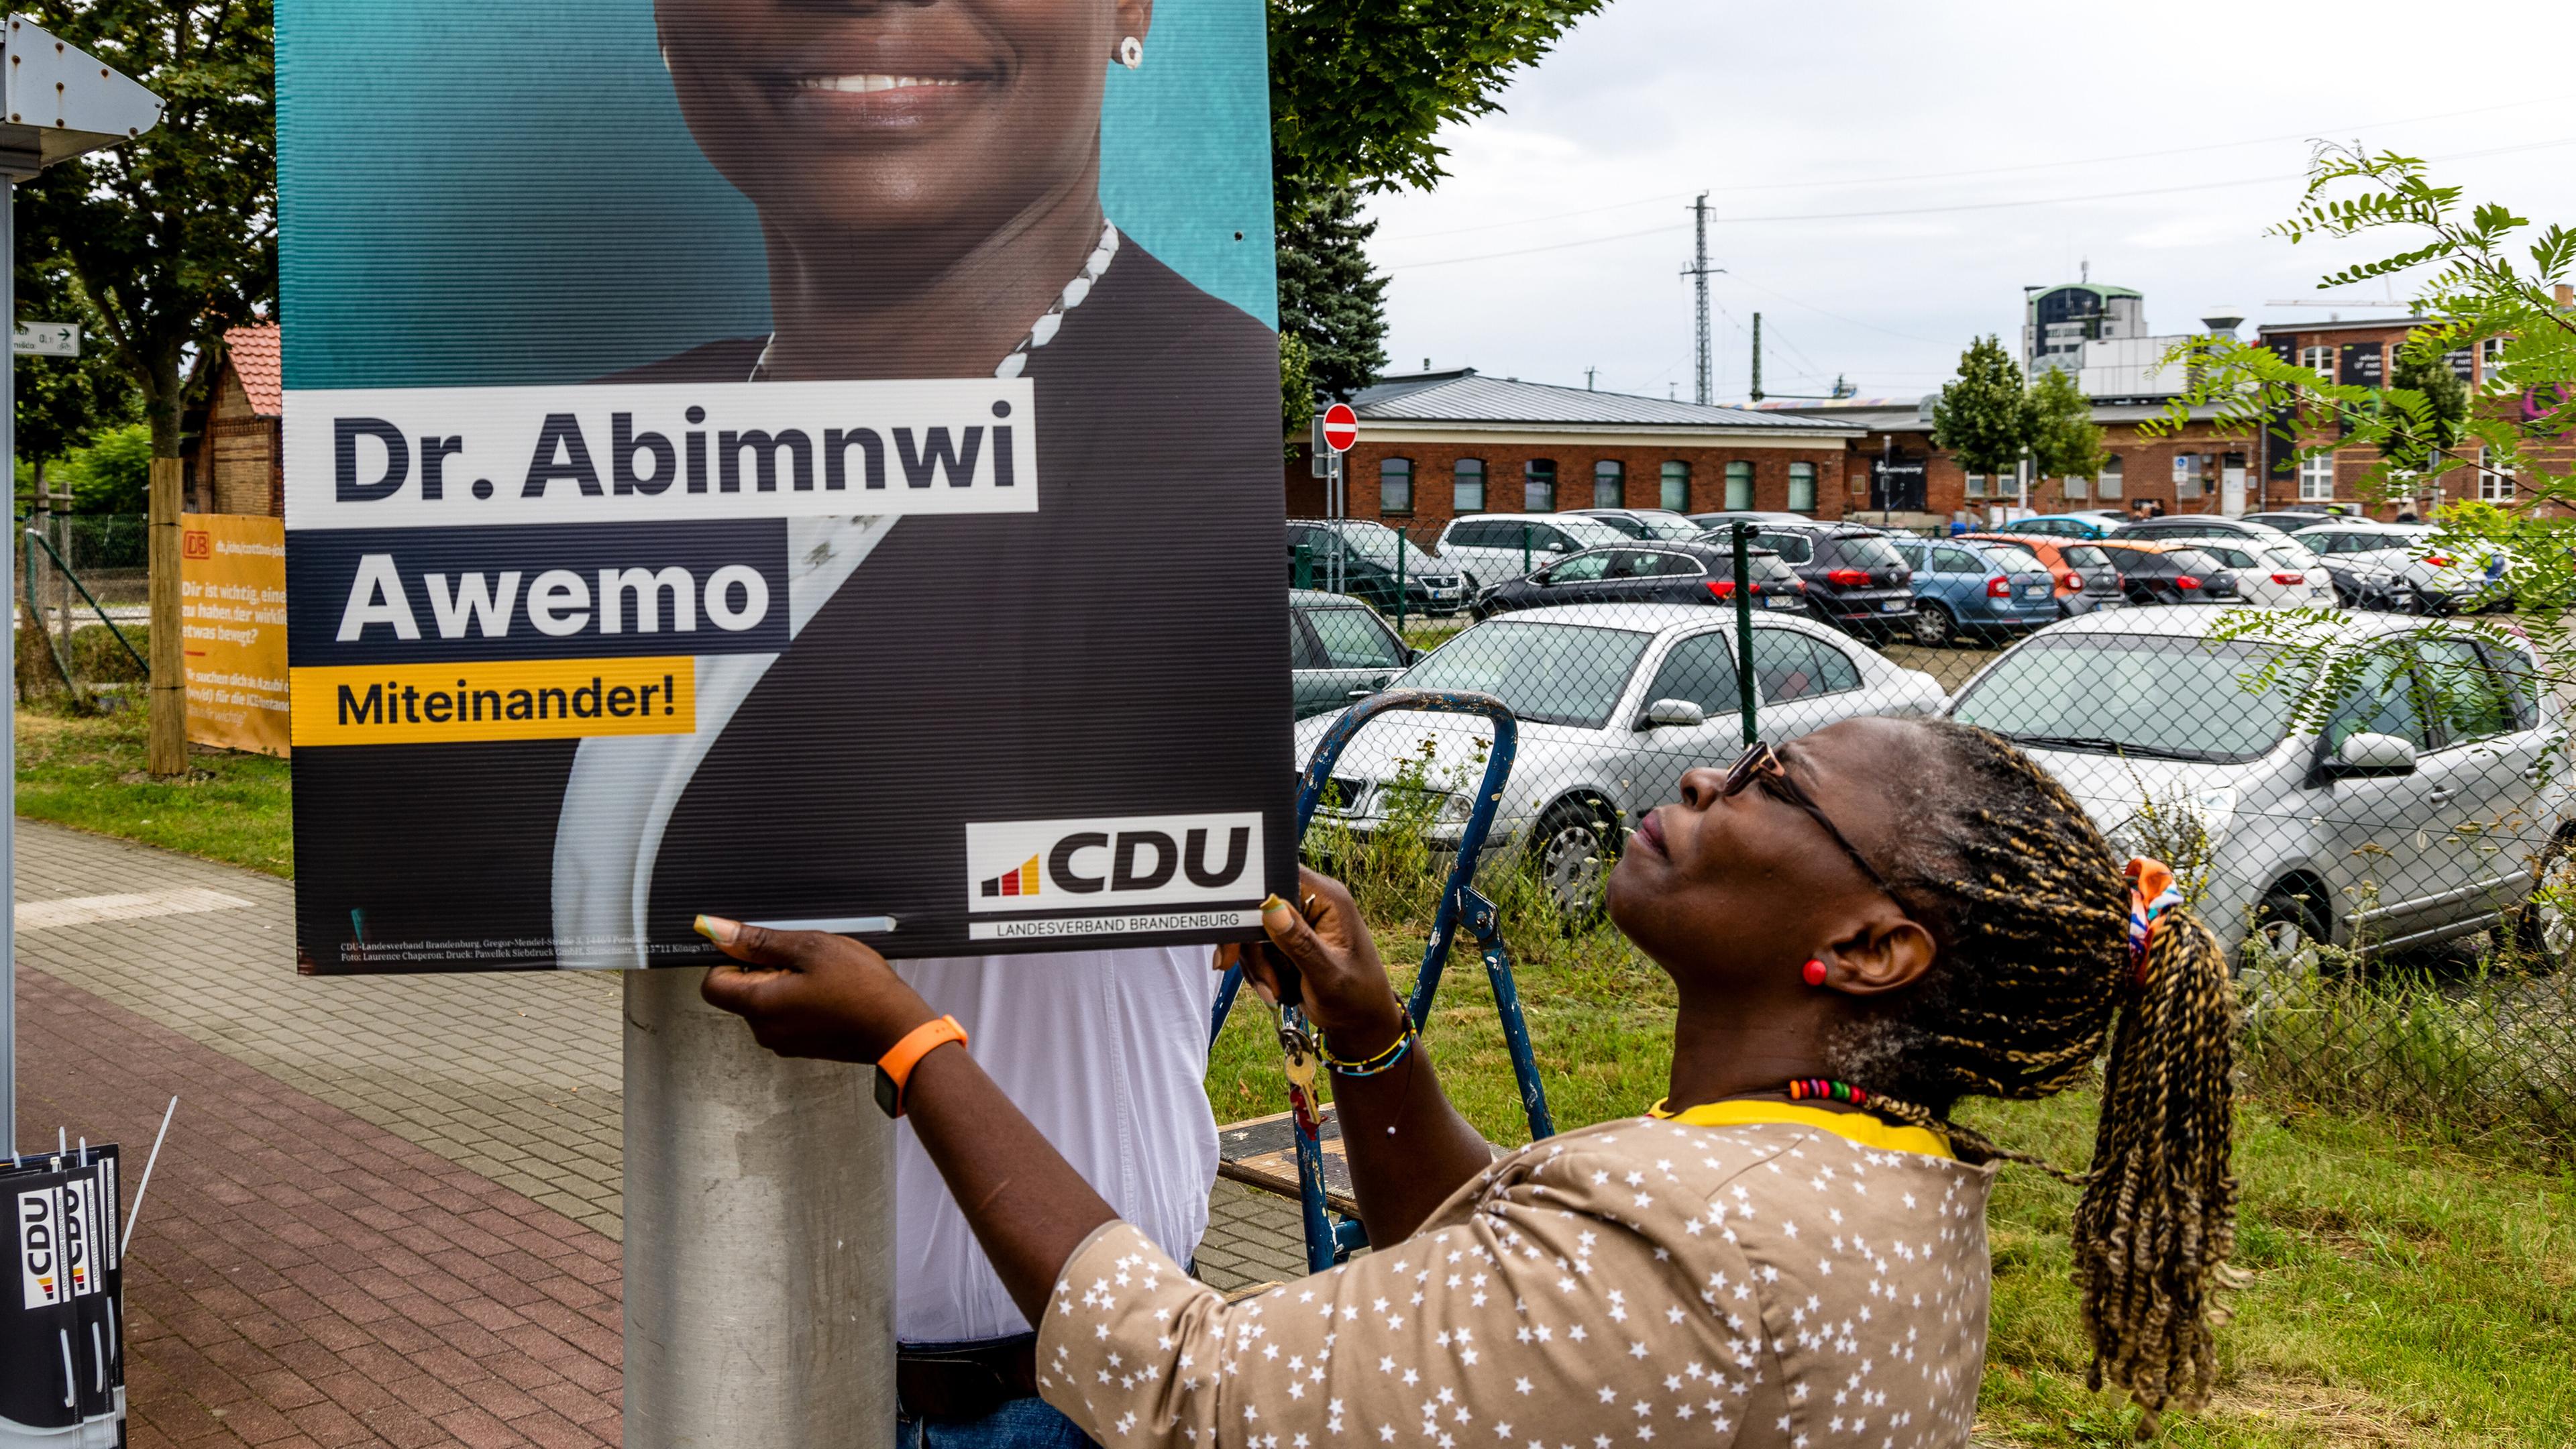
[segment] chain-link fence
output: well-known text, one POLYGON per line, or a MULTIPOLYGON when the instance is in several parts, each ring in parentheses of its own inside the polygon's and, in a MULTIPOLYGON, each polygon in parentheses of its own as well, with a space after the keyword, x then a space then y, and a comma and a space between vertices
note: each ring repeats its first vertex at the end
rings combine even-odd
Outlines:
MULTIPOLYGON (((2576 773, 2565 746, 2570 700, 2560 625, 2575 533, 2533 526, 2499 540, 2324 517, 2295 531, 2217 518, 2064 524, 2066 531, 1913 537, 1853 524, 1757 519, 1739 564, 1731 526, 1710 533, 1670 515, 1596 516, 1623 534, 1615 543, 1558 538, 1544 517, 1513 519, 1501 547, 1415 548, 1373 524, 1290 523, 1299 758, 1348 701, 1391 684, 1498 694, 1519 717, 1516 758, 1482 879, 1513 902, 1514 930, 1595 931, 1605 873, 1646 811, 1675 797, 1681 774, 1860 715, 1945 716, 2007 735, 2071 790, 2120 854, 2166 860, 2239 968, 2249 1086, 2277 1101, 2397 1112, 2470 1138, 2576 1138, 2576 858, 2576 773)), ((1443 850, 1465 821, 1491 729, 1458 717, 1394 716, 1368 725, 1341 756, 1311 848, 1370 881, 1384 915, 1427 921, 1443 850)))
POLYGON ((137 699, 147 674, 148 542, 146 519, 140 515, 79 515, 49 512, 17 520, 16 675, 21 697, 40 700, 67 697, 94 705, 113 706, 130 695, 137 699))

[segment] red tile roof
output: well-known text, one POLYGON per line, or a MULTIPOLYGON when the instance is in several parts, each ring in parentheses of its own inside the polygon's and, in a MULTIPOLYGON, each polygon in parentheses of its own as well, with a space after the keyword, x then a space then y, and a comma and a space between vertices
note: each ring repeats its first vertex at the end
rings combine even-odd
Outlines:
POLYGON ((228 355, 257 416, 282 417, 282 372, 280 327, 274 324, 228 329, 223 336, 228 355))

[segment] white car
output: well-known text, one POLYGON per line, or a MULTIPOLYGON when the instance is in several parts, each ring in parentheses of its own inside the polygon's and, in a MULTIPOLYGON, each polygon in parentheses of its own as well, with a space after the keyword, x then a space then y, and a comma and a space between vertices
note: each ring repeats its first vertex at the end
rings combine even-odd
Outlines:
POLYGON ((1564 513, 1494 513, 1454 518, 1443 530, 1435 550, 1444 563, 1464 573, 1470 599, 1481 587, 1525 576, 1565 555, 1591 548, 1631 542, 1631 535, 1599 519, 1564 513))
POLYGON ((2229 535, 2179 536, 2169 539, 2159 534, 2159 541, 2180 542, 2211 556, 2234 572, 2242 602, 2261 607, 2291 608, 2300 607, 2331 608, 2335 603, 2335 591, 2323 561, 2303 546, 2289 539, 2268 543, 2229 535))
POLYGON ((2325 558, 2348 603, 2356 607, 2395 609, 2418 613, 2442 613, 2511 603, 2509 591, 2499 586, 2517 563, 2508 549, 2478 540, 2437 540, 2437 530, 2427 525, 2384 524, 2362 519, 2337 519, 2300 531, 2296 538, 2325 558))
MULTIPOLYGON (((1676 798, 1680 776, 1695 765, 1724 765, 1743 752, 1733 620, 1704 608, 1661 604, 1595 605, 1527 609, 1476 624, 1440 646, 1387 687, 1477 691, 1501 698, 1517 716, 1517 751, 1487 849, 1527 845, 1561 908, 1582 914, 1596 908, 1607 866, 1641 812, 1676 798)), ((1322 811, 1358 832, 1374 831, 1395 817, 1418 819, 1435 845, 1453 849, 1471 810, 1492 736, 1490 721, 1455 715, 1391 714, 1364 725, 1336 762, 1322 811)), ((1852 715, 1932 715, 1946 702, 1933 676, 1892 664, 1851 636, 1802 619, 1758 614, 1751 623, 1758 737, 1777 744, 1852 715)), ((1296 756, 1305 762, 1339 714, 1298 722, 1296 756)))
POLYGON ((2251 638, 2213 639, 2235 609, 2144 609, 2085 615, 2057 624, 2008 651, 1962 686, 1946 713, 2011 738, 2076 796, 2119 855, 2158 854, 2205 885, 2197 910, 2231 953, 2259 931, 2279 961, 2321 942, 2363 951, 2426 944, 2499 926, 2552 964, 2565 962, 2576 937, 2559 891, 2532 895, 2536 879, 2561 879, 2572 837, 2564 718, 2527 649, 2475 638, 2458 626, 2379 615, 2353 615, 2318 637, 2359 666, 2319 727, 2297 714, 2301 691, 2287 679, 2264 691, 2247 687, 2284 646, 2251 638), (2199 861, 2174 848, 2198 840, 2199 861))

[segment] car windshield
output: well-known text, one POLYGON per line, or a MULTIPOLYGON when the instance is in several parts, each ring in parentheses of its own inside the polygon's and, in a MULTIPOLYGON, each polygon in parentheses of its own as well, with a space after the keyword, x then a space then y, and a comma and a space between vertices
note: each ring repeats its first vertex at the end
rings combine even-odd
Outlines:
POLYGON ((1569 515, 1557 515, 1548 520, 1576 541, 1579 546, 1586 548, 1629 541, 1629 535, 1597 518, 1569 515))
POLYGON ((2060 556, 2065 565, 2071 568, 2097 568, 2112 567, 2112 562, 2108 554, 2102 549, 2088 545, 2064 545, 2059 549, 2060 556))
POLYGON ((1693 541, 1701 538, 1702 530, 1681 517, 1654 514, 1636 515, 1645 532, 1643 536, 1664 541, 1693 541))
POLYGON ((1397 683, 1404 688, 1474 691, 1500 697, 1522 721, 1598 728, 1608 719, 1652 636, 1644 632, 1555 623, 1502 619, 1474 625, 1406 672, 1397 683))
POLYGON ((1394 566, 1399 545, 1403 548, 1408 572, 1431 560, 1432 556, 1392 529, 1379 525, 1345 522, 1332 530, 1345 540, 1354 553, 1390 567, 1394 566))
POLYGON ((2017 540, 1995 540, 1985 541, 1990 549, 2011 549, 2034 558, 2039 558, 2038 547, 2028 541, 2017 540))
POLYGON ((1960 695, 1951 716, 2035 748, 2072 749, 2152 758, 2237 762, 2258 758, 2280 743, 2291 721, 2297 691, 2286 682, 2261 690, 2248 687, 2275 652, 2272 646, 2249 642, 2110 633, 2037 636, 2009 653, 1960 695))

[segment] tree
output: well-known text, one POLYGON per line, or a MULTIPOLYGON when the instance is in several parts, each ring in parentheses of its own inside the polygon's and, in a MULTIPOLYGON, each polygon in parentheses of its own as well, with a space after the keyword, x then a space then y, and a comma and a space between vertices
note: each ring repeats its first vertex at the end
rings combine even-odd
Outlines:
POLYGON ((67 272, 22 261, 15 276, 21 317, 79 323, 85 336, 82 354, 76 358, 30 357, 17 360, 14 394, 17 454, 30 489, 40 469, 91 443, 101 432, 137 421, 141 415, 139 394, 117 367, 101 336, 99 319, 67 272))
POLYGON ((23 246, 36 264, 67 269, 97 311, 108 355, 139 392, 155 457, 177 457, 185 398, 211 374, 222 330, 269 315, 277 293, 277 254, 272 31, 270 0, 29 0, 28 17, 147 86, 167 102, 161 124, 133 142, 53 167, 22 188, 23 246))
POLYGON ((1385 363, 1383 301, 1388 279, 1372 269, 1364 247, 1376 223, 1360 220, 1356 195, 1339 187, 1311 193, 1280 212, 1278 265, 1280 320, 1283 337, 1294 336, 1302 346, 1310 395, 1344 399, 1373 382, 1385 363))
POLYGON ((1280 272, 1282 333, 1302 341, 1314 390, 1342 398, 1373 381, 1384 364, 1383 277, 1372 270, 1363 247, 1374 225, 1357 219, 1366 193, 1436 185, 1447 150, 1434 139, 1442 127, 1499 110, 1498 93, 1514 72, 1537 61, 1575 22, 1599 10, 1607 0, 1348 0, 1271 0, 1268 10, 1272 110, 1275 226, 1280 272))
POLYGON ((2421 394, 2425 405, 2421 420, 2401 412, 2384 449, 2392 468, 2418 474, 2428 471, 2458 442, 2469 413, 2469 389, 2445 359, 2416 348, 2401 348, 2388 377, 2391 387, 2421 394))
POLYGON ((2080 388, 2073 373, 2063 368, 2042 368, 2027 394, 2028 442, 2034 476, 2055 477, 2090 477, 2100 471, 2105 457, 2104 431, 2091 421, 2091 403, 2080 388))
POLYGON ((1990 476, 2013 473, 2031 437, 2030 409, 2020 368, 2001 347, 1996 335, 1977 338, 1961 356, 1957 377, 1942 387, 1934 405, 1932 438, 1935 445, 1954 454, 1967 473, 1990 476))

